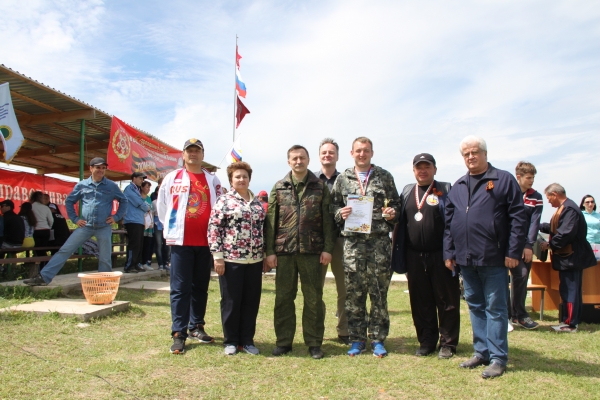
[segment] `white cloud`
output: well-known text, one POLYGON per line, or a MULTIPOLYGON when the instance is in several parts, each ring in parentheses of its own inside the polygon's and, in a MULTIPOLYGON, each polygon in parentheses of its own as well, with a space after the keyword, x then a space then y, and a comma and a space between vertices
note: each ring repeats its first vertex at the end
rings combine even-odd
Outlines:
POLYGON ((439 178, 453 182, 466 171, 456 146, 467 134, 477 134, 488 140, 490 160, 495 166, 512 171, 519 159, 528 159, 538 167, 537 188, 561 180, 575 198, 600 187, 587 181, 590 171, 598 171, 600 98, 600 8, 595 1, 464 1, 454 2, 341 1, 309 2, 252 1, 242 4, 186 1, 130 3, 90 1, 50 2, 8 2, 8 29, 0 32, 3 49, 3 63, 107 111, 179 148, 186 138, 196 136, 206 143, 208 162, 219 163, 228 152, 232 139, 234 35, 239 33, 242 70, 249 91, 244 102, 251 111, 240 127, 244 157, 254 168, 252 188, 267 189, 288 170, 284 153, 294 143, 306 145, 313 155, 311 169, 318 169, 317 145, 324 136, 335 137, 341 145, 340 169, 350 166, 349 145, 356 136, 366 135, 375 141, 374 162, 393 172, 399 187, 413 180, 410 163, 414 154, 428 150, 438 159, 439 178))

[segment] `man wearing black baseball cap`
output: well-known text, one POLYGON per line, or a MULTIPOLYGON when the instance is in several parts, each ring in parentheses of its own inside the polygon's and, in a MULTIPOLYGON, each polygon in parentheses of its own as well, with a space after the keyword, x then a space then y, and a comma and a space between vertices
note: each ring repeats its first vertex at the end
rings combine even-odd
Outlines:
POLYGON ((406 185, 402 192, 402 206, 399 223, 395 226, 392 255, 392 268, 395 272, 407 274, 412 315, 420 346, 415 355, 426 356, 439 349, 438 359, 450 359, 456 351, 459 337, 460 321, 460 292, 457 272, 445 268, 443 253, 443 238, 445 226, 444 205, 452 184, 433 180, 437 171, 435 158, 429 153, 420 153, 413 158, 413 172, 417 183, 406 185))
POLYGON ((189 139, 184 143, 182 155, 184 162, 184 168, 173 171, 166 175, 159 190, 156 203, 159 220, 164 224, 163 234, 167 244, 171 247, 170 290, 172 322, 171 330, 173 341, 170 351, 173 355, 185 353, 185 342, 188 336, 202 343, 211 343, 215 340, 205 332, 204 328, 212 261, 212 256, 209 249, 207 236, 209 219, 212 207, 222 190, 219 178, 202 168, 204 157, 204 147, 199 139, 189 139))
POLYGON ((78 226, 60 249, 44 267, 37 277, 23 281, 26 285, 35 286, 43 286, 49 284, 69 258, 82 244, 93 236, 97 239, 99 249, 98 272, 108 272, 112 270, 111 258, 112 248, 112 224, 122 218, 127 208, 127 199, 115 183, 105 178, 106 169, 108 165, 103 158, 97 157, 90 160, 90 168, 91 176, 77 183, 72 191, 64 201, 69 219, 78 226), (112 214, 114 200, 118 200, 119 206, 115 215, 112 214), (82 203, 79 216, 75 209, 75 205, 81 200, 82 203))
MULTIPOLYGON (((148 203, 142 197, 140 188, 147 176, 142 172, 137 171, 131 174, 131 182, 125 189, 123 193, 127 197, 128 203, 128 209, 124 219, 124 225, 128 235, 127 260, 124 269, 124 273, 133 273, 144 272, 145 270, 141 265, 145 224, 144 223, 144 218, 149 209, 148 203)), ((147 269, 152 269, 152 267, 147 267, 147 269)))

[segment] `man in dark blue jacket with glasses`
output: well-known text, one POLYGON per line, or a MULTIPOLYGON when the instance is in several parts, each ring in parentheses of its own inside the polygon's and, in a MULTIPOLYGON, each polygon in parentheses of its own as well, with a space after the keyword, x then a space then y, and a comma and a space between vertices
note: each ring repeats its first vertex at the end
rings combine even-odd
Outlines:
POLYGON ((444 256, 446 268, 453 269, 459 267, 462 274, 466 300, 468 304, 473 332, 474 355, 471 359, 459 365, 464 368, 473 368, 483 365, 489 365, 482 373, 483 378, 499 377, 505 372, 508 359, 508 343, 507 339, 508 317, 507 305, 508 269, 517 266, 522 255, 526 237, 526 218, 521 190, 515 178, 509 173, 495 168, 487 162, 487 145, 483 139, 469 135, 461 141, 460 150, 469 172, 455 183, 448 196, 445 213, 446 221, 444 240, 444 256))

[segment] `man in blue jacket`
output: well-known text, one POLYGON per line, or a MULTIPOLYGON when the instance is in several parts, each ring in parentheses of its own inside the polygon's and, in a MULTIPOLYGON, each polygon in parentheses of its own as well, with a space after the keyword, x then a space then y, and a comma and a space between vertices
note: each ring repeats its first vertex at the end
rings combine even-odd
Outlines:
POLYGON ((451 187, 450 183, 435 181, 434 177, 437 172, 436 162, 433 156, 426 153, 415 155, 413 162, 413 170, 417 183, 406 185, 402 192, 401 210, 399 223, 395 226, 392 253, 392 269, 398 273, 406 273, 408 284, 412 316, 420 345, 415 356, 426 356, 434 352, 439 342, 438 359, 450 359, 456 351, 460 329, 460 292, 458 274, 445 268, 443 254, 443 238, 445 225, 444 211, 447 195, 451 187))
POLYGON ((26 285, 35 286, 43 286, 49 284, 68 259, 82 244, 93 236, 96 237, 99 249, 99 272, 108 272, 112 270, 111 260, 112 248, 112 224, 116 221, 120 220, 127 209, 127 199, 116 184, 104 177, 107 167, 107 162, 103 158, 97 157, 90 161, 91 176, 75 185, 73 190, 66 199, 65 206, 69 217, 78 227, 60 249, 45 266, 37 277, 23 281, 26 285), (81 217, 75 212, 75 205, 82 200, 81 217), (116 214, 112 217, 113 200, 117 200, 119 204, 116 214))
POLYGON ((501 376, 505 372, 508 359, 508 343, 507 339, 508 317, 507 306, 508 268, 515 268, 523 254, 526 235, 526 219, 520 187, 514 177, 508 172, 494 168, 487 160, 487 146, 483 138, 468 136, 461 141, 460 150, 469 172, 455 183, 446 202, 446 223, 444 239, 444 259, 447 268, 454 269, 458 266, 462 272, 465 296, 469 309, 473 332, 474 356, 459 366, 463 368, 473 368, 483 365, 489 365, 482 373, 483 379, 501 376))
POLYGON ((124 273, 136 273, 145 271, 139 264, 141 263, 143 244, 144 231, 145 227, 144 222, 144 216, 149 210, 148 204, 141 196, 141 192, 140 188, 146 176, 141 172, 134 172, 131 177, 131 182, 123 192, 127 199, 129 204, 124 219, 124 225, 127 232, 128 239, 127 252, 127 260, 124 269, 124 273))

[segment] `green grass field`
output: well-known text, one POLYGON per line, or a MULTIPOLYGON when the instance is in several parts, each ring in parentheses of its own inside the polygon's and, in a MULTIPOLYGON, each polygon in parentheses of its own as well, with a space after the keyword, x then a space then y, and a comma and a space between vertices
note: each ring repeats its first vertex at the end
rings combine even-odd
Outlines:
MULTIPOLYGON (((311 360, 302 341, 302 329, 298 326, 293 354, 277 358, 270 356, 275 340, 272 321, 274 294, 273 278, 265 278, 255 341, 262 354, 256 357, 244 353, 227 357, 223 353, 219 306, 220 297, 217 280, 211 281, 206 330, 216 337, 216 343, 208 345, 188 342, 184 356, 170 355, 170 311, 168 294, 120 289, 117 299, 132 301, 131 311, 92 321, 87 326, 74 319, 63 319, 55 315, 41 317, 22 313, 0 313, 0 326, 3 336, 0 346, 0 399, 138 398, 143 399, 249 398, 264 399, 340 399, 499 398, 600 398, 600 326, 582 324, 577 334, 558 334, 550 331, 549 326, 557 321, 557 312, 548 312, 538 331, 516 330, 509 334, 509 370, 503 377, 493 380, 482 380, 481 369, 463 370, 457 365, 472 355, 470 324, 466 304, 462 302, 461 340, 457 356, 449 360, 438 360, 436 356, 418 358, 413 355, 418 346, 410 312, 406 283, 393 283, 389 293, 391 332, 386 344, 390 356, 379 360, 369 353, 353 359, 346 355, 347 347, 337 341, 335 310, 335 285, 329 280, 325 288, 325 300, 328 306, 324 345, 325 359, 311 360)), ((34 301, 29 291, 25 290, 0 299, 0 307, 34 301)), ((301 304, 303 296, 299 293, 296 305, 301 304)))

